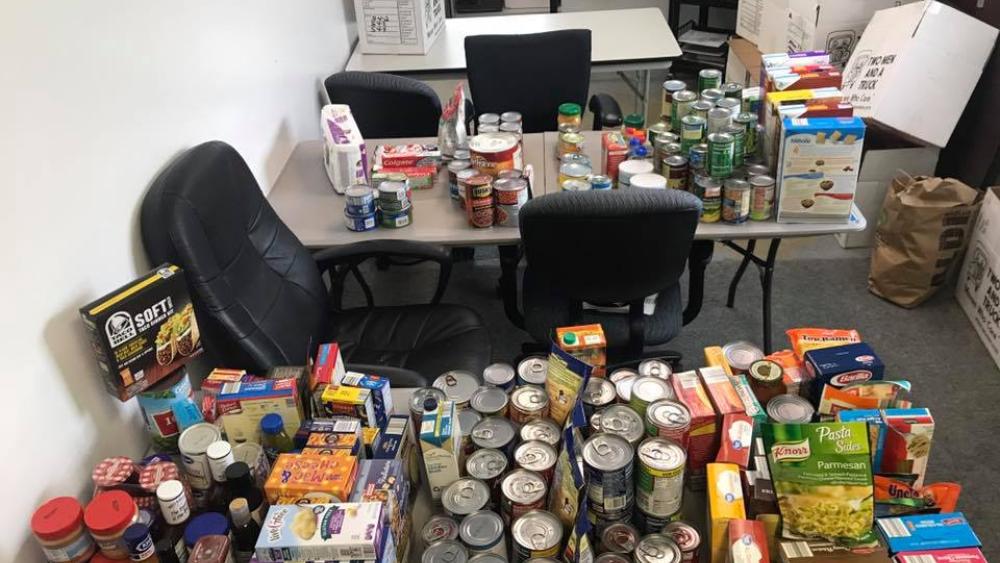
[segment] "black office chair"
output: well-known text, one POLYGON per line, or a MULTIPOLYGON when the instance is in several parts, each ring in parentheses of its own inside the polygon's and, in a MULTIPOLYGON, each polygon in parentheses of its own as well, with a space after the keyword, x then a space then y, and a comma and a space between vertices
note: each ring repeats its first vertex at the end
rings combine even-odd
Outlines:
POLYGON ((444 371, 457 368, 479 374, 491 359, 491 341, 477 313, 463 306, 439 304, 452 267, 448 253, 441 247, 408 241, 375 240, 321 250, 311 255, 269 205, 245 162, 234 148, 220 141, 203 143, 183 153, 156 178, 142 204, 141 231, 147 254, 153 263, 170 261, 184 268, 207 349, 228 367, 243 368, 259 374, 276 365, 302 365, 320 342, 338 341, 346 363, 359 370, 387 375, 394 386, 423 386, 444 371), (440 264, 439 282, 430 305, 374 307, 369 287, 363 285, 368 307, 344 310, 339 305, 345 276, 352 271, 363 282, 357 266, 366 259, 385 256, 398 257, 411 261, 430 260, 440 264), (332 280, 329 292, 321 276, 325 271, 332 280))
POLYGON ((323 81, 330 103, 349 105, 359 129, 366 138, 427 137, 436 137, 438 133, 438 124, 442 109, 440 100, 432 88, 424 83, 413 79, 389 74, 354 71, 346 71, 331 75, 323 81))
MULTIPOLYGON (((477 113, 499 113, 510 110, 519 111, 522 115, 522 126, 525 133, 552 131, 557 127, 558 106, 565 102, 574 102, 585 108, 589 89, 591 60, 591 31, 575 29, 523 35, 488 35, 470 36, 465 39, 465 51, 470 94, 477 113)), ((621 110, 614 98, 606 94, 597 94, 590 98, 589 108, 594 114, 594 130, 600 130, 603 123, 614 127, 621 124, 621 110)))
MULTIPOLYGON (((554 327, 598 322, 603 326, 614 363, 627 363, 641 358, 644 346, 664 344, 680 332, 681 326, 694 318, 701 306, 704 268, 711 255, 691 260, 688 310, 682 312, 680 278, 691 255, 693 239, 702 203, 692 194, 677 190, 630 189, 610 191, 563 192, 546 195, 529 201, 520 212, 520 228, 527 263, 523 279, 524 327, 538 343, 551 342, 554 327), (584 302, 596 305, 628 304, 627 314, 598 312, 582 308, 584 302), (654 314, 647 316, 643 313, 645 297, 658 293, 654 314)), ((655 354, 676 363, 681 359, 677 354, 660 352, 655 354)))

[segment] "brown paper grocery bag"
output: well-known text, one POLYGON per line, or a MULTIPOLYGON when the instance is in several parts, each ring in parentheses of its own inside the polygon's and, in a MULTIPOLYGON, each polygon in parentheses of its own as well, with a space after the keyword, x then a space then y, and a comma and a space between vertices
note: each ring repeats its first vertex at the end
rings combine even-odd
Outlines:
POLYGON ((979 191, 953 178, 911 177, 900 170, 887 191, 876 233, 869 278, 869 288, 872 293, 903 307, 915 307, 930 297, 944 284, 966 245, 969 232, 979 205, 979 191))

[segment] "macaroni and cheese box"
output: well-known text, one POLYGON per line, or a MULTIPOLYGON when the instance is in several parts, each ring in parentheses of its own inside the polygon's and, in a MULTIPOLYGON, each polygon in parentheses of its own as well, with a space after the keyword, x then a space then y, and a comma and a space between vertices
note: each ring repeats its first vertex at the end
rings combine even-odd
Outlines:
POLYGON ((422 478, 417 448, 412 437, 411 420, 408 415, 393 415, 386 426, 381 430, 373 448, 372 459, 398 459, 403 462, 412 491, 418 490, 422 482, 422 478))
POLYGON ((708 524, 710 555, 710 563, 726 563, 729 550, 728 535, 729 525, 732 520, 742 520, 746 518, 742 489, 742 484, 739 467, 733 464, 723 463, 708 463, 707 467, 708 499, 708 524))
POLYGON ((556 328, 556 340, 560 348, 593 368, 591 375, 604 378, 607 360, 606 352, 607 342, 602 328, 600 324, 586 325, 556 328))
POLYGON ((322 394, 322 401, 323 413, 328 416, 335 416, 340 415, 360 419, 363 426, 377 427, 378 423, 375 414, 374 400, 372 390, 365 388, 331 384, 325 388, 322 394))
POLYGON ((383 504, 376 502, 359 503, 327 503, 300 505, 286 505, 270 506, 254 551, 260 562, 270 562, 318 560, 379 560, 384 542, 382 519, 383 504))
POLYGON ((363 458, 364 449, 356 434, 349 432, 341 433, 311 433, 308 438, 302 452, 306 454, 306 449, 313 448, 328 450, 341 450, 355 456, 363 458))
POLYGON ((895 553, 927 549, 943 549, 981 547, 981 542, 962 513, 927 514, 884 518, 877 519, 877 526, 891 553, 895 553))
POLYGON ((123 402, 146 388, 167 377, 202 352, 200 333, 182 270, 175 265, 163 264, 138 279, 83 307, 79 311, 90 338, 107 391, 123 402))
POLYGON ((297 382, 293 379, 226 383, 217 397, 216 407, 228 440, 235 445, 244 442, 260 443, 260 421, 266 414, 275 413, 280 414, 287 432, 299 427, 302 415, 297 388, 297 382))
POLYGON ((385 425, 393 411, 393 405, 389 380, 381 376, 364 374, 353 372, 347 372, 341 379, 339 385, 363 388, 371 391, 373 412, 376 424, 368 427, 380 428, 385 425))
POLYGON ((296 448, 302 448, 307 446, 310 435, 315 434, 344 434, 353 436, 355 441, 361 442, 362 438, 362 428, 360 420, 341 416, 342 417, 320 418, 308 419, 303 421, 293 437, 293 441, 296 448))
POLYGON ((893 560, 897 563, 988 563, 980 548, 970 547, 972 548, 960 548, 944 549, 922 550, 902 552, 895 555, 893 560))
POLYGON ((676 396, 688 409, 691 415, 687 461, 688 475, 687 482, 694 491, 704 487, 706 464, 714 458, 719 442, 719 416, 715 410, 696 371, 673 373, 671 380, 676 396))
POLYGON ((280 454, 274 464, 263 489, 270 504, 318 504, 346 501, 352 493, 357 474, 358 462, 356 457, 347 455, 280 454))
POLYGON ((884 364, 869 345, 863 342, 807 351, 804 357, 807 370, 812 378, 811 393, 814 403, 818 403, 825 385, 841 388, 861 382, 882 380, 884 375, 884 364))

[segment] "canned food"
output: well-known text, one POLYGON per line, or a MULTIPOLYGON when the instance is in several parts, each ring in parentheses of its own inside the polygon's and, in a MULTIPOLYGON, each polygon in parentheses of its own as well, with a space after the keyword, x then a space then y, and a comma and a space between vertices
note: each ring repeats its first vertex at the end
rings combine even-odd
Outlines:
POLYGON ((408 204, 400 210, 393 211, 382 209, 380 217, 380 226, 387 228, 402 228, 411 224, 412 220, 412 205, 408 204))
POLYGON ((477 129, 477 133, 481 134, 490 133, 500 133, 499 124, 480 124, 477 129))
POLYGON ((615 385, 605 378, 591 377, 588 382, 582 396, 583 407, 588 418, 595 411, 610 405, 614 402, 617 396, 615 385))
POLYGON ((557 453, 553 447, 547 443, 539 440, 524 441, 516 447, 514 451, 514 460, 516 465, 524 469, 536 472, 546 481, 551 481, 557 460, 557 453))
POLYGON ((652 437, 643 441, 637 450, 638 464, 638 474, 636 480, 636 505, 639 510, 647 515, 664 518, 676 514, 681 510, 683 489, 684 469, 687 457, 685 451, 681 445, 666 438, 652 437))
POLYGON ((724 132, 732 123, 732 115, 730 111, 725 109, 716 107, 708 112, 706 132, 709 135, 724 132))
POLYGON ((604 551, 612 553, 631 555, 634 551, 640 537, 638 532, 634 526, 624 522, 611 524, 604 529, 600 535, 600 543, 604 551))
POLYGON ((735 123, 743 124, 746 129, 744 145, 745 156, 750 157, 756 154, 759 148, 760 138, 760 132, 758 128, 759 124, 755 113, 747 112, 742 112, 734 120, 735 123))
POLYGON ((532 356, 526 358, 519 362, 517 370, 518 381, 517 385, 524 385, 528 384, 535 385, 544 385, 547 376, 548 368, 548 362, 547 358, 538 356, 532 356))
POLYGON ((401 205, 409 200, 411 191, 409 185, 404 176, 403 181, 397 181, 385 179, 378 184, 377 191, 377 195, 380 203, 380 207, 385 204, 397 203, 401 205))
POLYGON ((632 176, 629 181, 629 186, 634 188, 645 189, 666 189, 667 185, 667 179, 662 175, 655 173, 646 173, 642 174, 637 174, 632 176))
POLYGON ((770 171, 768 167, 762 164, 748 164, 745 168, 746 176, 748 180, 756 176, 770 175, 770 171))
POLYGON ((503 122, 499 126, 498 131, 500 132, 507 133, 512 135, 516 138, 519 143, 522 141, 522 127, 520 123, 503 122))
POLYGON ((701 69, 698 74, 698 90, 702 92, 707 89, 718 89, 722 83, 722 73, 718 69, 701 69))
POLYGON ((500 114, 499 119, 501 123, 512 123, 521 124, 523 120, 521 112, 513 111, 507 111, 500 114))
POLYGON ((527 513, 543 507, 545 503, 547 489, 545 481, 536 473, 522 469, 514 469, 503 477, 501 483, 501 505, 502 515, 508 525, 512 526, 519 519, 527 513))
MULTIPOLYGON (((751 176, 749 181, 751 188, 750 220, 759 221, 770 220, 774 204, 775 190, 775 181, 773 177, 765 174, 751 176)), ((748 174, 751 173, 748 166, 748 174)))
POLYGON ((678 401, 666 399, 654 402, 647 408, 646 417, 646 431, 647 435, 667 438, 679 444, 686 449, 689 443, 689 436, 691 421, 690 412, 685 405, 678 401))
POLYGON ((643 536, 650 534, 662 532, 663 528, 670 523, 679 520, 682 515, 680 512, 664 517, 647 514, 640 510, 636 510, 634 516, 633 521, 640 532, 643 536))
POLYGON ((600 417, 599 424, 602 432, 614 434, 623 438, 631 444, 636 445, 644 437, 645 431, 644 421, 640 415, 627 405, 613 405, 599 411, 600 417))
POLYGON ((636 377, 639 375, 637 371, 627 368, 620 368, 615 370, 608 375, 607 379, 614 384, 623 379, 630 377, 636 377))
POLYGON ((647 139, 655 148, 656 144, 656 140, 670 132, 670 124, 664 121, 660 121, 650 125, 647 129, 647 139))
POLYGON ((471 439, 477 448, 488 448, 500 450, 510 458, 513 452, 513 447, 517 433, 514 426, 510 420, 497 416, 490 416, 483 419, 472 428, 471 439))
POLYGON ((622 403, 628 403, 631 397, 631 388, 638 376, 637 375, 630 377, 624 377, 615 382, 617 400, 622 403))
POLYGON ((708 112, 715 107, 713 102, 705 100, 699 100, 693 103, 692 103, 690 111, 688 115, 695 116, 707 121, 708 112))
POLYGON ((542 558, 553 558, 558 556, 562 538, 563 528, 561 521, 552 513, 542 510, 533 510, 526 513, 512 524, 511 531, 513 558, 513 563, 522 563, 531 559, 542 558))
POLYGON ((663 160, 662 174, 666 177, 667 187, 669 188, 687 191, 687 180, 689 171, 687 158, 679 155, 672 155, 663 160))
POLYGON ((750 342, 744 341, 737 341, 723 345, 723 355, 731 369, 736 373, 746 373, 749 369, 752 363, 763 358, 764 354, 760 348, 750 342))
POLYGON ((468 160, 452 160, 447 165, 449 185, 449 194, 452 199, 460 199, 459 194, 460 187, 458 179, 458 173, 464 170, 471 169, 471 162, 468 160))
POLYGON ((353 185, 346 188, 345 193, 345 209, 348 213, 356 215, 371 213, 375 211, 375 202, 373 189, 366 185, 353 185))
POLYGON ((725 98, 734 98, 742 103, 743 93, 743 85, 737 82, 728 82, 721 85, 720 88, 725 98))
POLYGON ((716 102, 716 107, 728 110, 733 118, 739 115, 741 111, 741 101, 733 98, 724 97, 716 102))
POLYGON ((636 176, 644 174, 650 174, 654 171, 652 162, 647 160, 625 160, 619 164, 618 171, 618 178, 619 188, 628 187, 631 185, 631 179, 636 176))
POLYGON ((701 540, 700 534, 694 527, 687 523, 682 521, 669 523, 663 530, 663 534, 671 536, 681 551, 681 558, 684 563, 698 563, 701 540))
POLYGON ((496 203, 503 205, 522 205, 528 201, 527 180, 522 178, 504 178, 495 180, 493 187, 496 203))
POLYGON ((560 186, 563 191, 589 191, 592 187, 588 180, 576 178, 570 178, 563 181, 560 186))
POLYGON ((499 126, 501 119, 500 115, 496 113, 484 113, 480 114, 477 121, 479 125, 495 125, 499 126))
POLYGON ((717 88, 709 88, 701 91, 700 98, 702 100, 708 101, 714 105, 723 98, 723 94, 721 90, 717 88))
POLYGON ((512 178, 516 179, 523 178, 527 179, 524 175, 523 171, 518 169, 512 169, 510 170, 504 170, 498 173, 497 178, 512 178))
POLYGON ((233 447, 233 453, 235 461, 244 463, 249 467, 258 487, 262 489, 270 472, 270 465, 263 447, 259 444, 252 442, 239 443, 233 447))
POLYGON ((681 119, 691 111, 691 104, 695 102, 698 98, 698 94, 693 91, 687 90, 681 90, 673 93, 671 108, 671 126, 674 131, 681 131, 681 119))
POLYGON ((634 557, 636 563, 680 563, 682 555, 679 547, 670 536, 660 533, 654 533, 646 536, 641 539, 637 545, 634 557))
POLYGON ((470 400, 470 405, 473 410, 485 416, 491 416, 495 415, 502 416, 506 415, 508 404, 508 396, 505 391, 497 387, 484 385, 476 389, 470 400))
POLYGON ((708 142, 708 164, 707 168, 710 175, 716 178, 724 178, 728 177, 732 174, 733 164, 734 139, 731 134, 718 132, 709 134, 707 138, 708 142))
POLYGON ((467 547, 470 554, 493 554, 502 557, 506 560, 507 552, 504 540, 504 524, 502 518, 492 511, 482 510, 467 515, 462 521, 459 527, 459 536, 461 540, 467 547))
POLYGON ((471 409, 464 409, 458 412, 458 419, 461 442, 461 449, 467 455, 471 454, 476 449, 471 437, 472 430, 478 422, 482 420, 482 415, 478 412, 470 408, 471 409))
POLYGON ((663 97, 661 108, 661 118, 666 121, 671 121, 672 111, 672 101, 675 93, 686 89, 686 84, 680 80, 668 80, 662 83, 663 97))
POLYGON ((356 232, 363 232, 375 229, 377 225, 377 214, 373 211, 369 213, 361 215, 355 215, 348 213, 345 208, 345 226, 350 230, 356 232))
POLYGON ((775 396, 786 393, 786 389, 783 381, 783 369, 780 364, 771 360, 763 359, 755 361, 751 364, 747 373, 750 386, 755 396, 761 404, 766 404, 775 396))
POLYGON ((495 449, 477 449, 466 458, 466 474, 485 483, 490 490, 492 499, 500 498, 498 494, 501 477, 509 465, 509 460, 503 452, 495 449))
POLYGON ((422 421, 424 410, 424 405, 427 399, 433 399, 439 404, 447 399, 443 391, 435 387, 424 387, 414 389, 409 402, 409 408, 414 428, 420 428, 422 421))
POLYGON ((421 556, 421 563, 467 563, 468 559, 468 552, 465 546, 457 540, 441 540, 427 546, 421 556))
POLYGON ((750 200, 751 193, 750 186, 746 181, 737 179, 730 178, 725 181, 724 187, 722 207, 722 221, 731 224, 738 224, 746 222, 749 216, 750 200))
POLYGON ((728 133, 733 136, 734 142, 734 159, 733 157, 734 168, 744 166, 745 150, 744 144, 745 138, 745 127, 739 124, 731 124, 724 128, 724 132, 728 133))
POLYGON ((627 556, 620 554, 607 552, 598 556, 594 559, 594 563, 632 563, 631 555, 627 556))
POLYGON ((586 480, 588 484, 587 491, 591 511, 610 519, 615 516, 630 514, 634 504, 633 471, 634 450, 629 442, 620 436, 608 433, 607 419, 602 417, 602 432, 591 436, 584 444, 583 453, 586 480))
POLYGON ((701 221, 707 223, 714 223, 720 221, 722 214, 722 188, 721 183, 717 180, 708 176, 700 176, 695 178, 696 184, 699 184, 703 206, 701 221))
POLYGON ((611 178, 605 175, 592 175, 590 178, 590 188, 593 190, 609 190, 613 188, 613 182, 611 178))
POLYGON ((584 142, 584 136, 578 132, 564 132, 559 134, 557 149, 557 155, 560 155, 570 153, 579 153, 583 152, 584 142))
POLYGON ((815 412, 813 406, 804 398, 798 395, 788 394, 782 394, 774 397, 767 403, 766 410, 769 417, 774 423, 783 423, 798 424, 811 422, 815 412))
POLYGON ((706 133, 706 119, 698 115, 690 114, 681 119, 681 138, 680 143, 682 153, 689 152, 692 147, 702 143, 706 133))
POLYGON ((471 372, 459 370, 451 370, 437 377, 432 386, 443 391, 446 400, 454 402, 457 409, 465 408, 468 404, 473 394, 479 386, 478 380, 471 372))
POLYGON ((520 205, 503 205, 499 204, 495 206, 495 224, 502 227, 513 227, 515 228, 519 226, 519 213, 522 206, 520 205))
POLYGON ((586 182, 593 171, 593 166, 589 157, 581 153, 565 153, 560 156, 560 161, 558 169, 557 183, 561 186, 570 180, 580 180, 586 182))
POLYGON ((206 500, 207 492, 212 483, 211 470, 206 453, 208 445, 221 439, 221 430, 213 424, 207 423, 197 423, 187 428, 181 433, 178 444, 184 469, 188 477, 188 482, 193 490, 196 504, 202 506, 206 500))
POLYGON ((522 160, 521 147, 516 137, 510 133, 494 132, 475 135, 469 141, 470 159, 473 167, 480 172, 495 177, 501 170, 522 169, 522 160))
POLYGON ((673 371, 669 363, 661 360, 653 359, 641 361, 638 367, 638 374, 644 376, 651 376, 666 380, 672 375, 673 371))
POLYGON ((643 420, 645 416, 647 408, 653 402, 663 399, 673 399, 675 396, 672 387, 668 381, 652 376, 641 376, 634 380, 629 401, 629 405, 643 420))
POLYGON ((548 416, 549 410, 549 399, 545 390, 541 387, 534 385, 523 385, 514 389, 510 397, 510 420, 523 425, 533 420, 542 419, 548 416))
POLYGON ((421 538, 426 546, 444 540, 454 540, 458 538, 459 528, 458 524, 454 519, 449 516, 440 514, 430 516, 421 530, 421 538))
POLYGON ((490 490, 484 482, 473 478, 460 478, 449 485, 442 494, 441 499, 442 505, 446 513, 462 523, 464 517, 488 507, 490 502, 490 490))
POLYGON ((489 197, 493 194, 492 182, 492 178, 488 175, 480 173, 464 179, 465 195, 465 200, 475 200, 489 197))
POLYGON ((504 363, 494 363, 485 368, 483 374, 483 379, 484 383, 500 388, 508 392, 513 389, 515 377, 515 370, 511 365, 504 363))
POLYGON ((523 425, 520 430, 520 436, 522 441, 538 440, 547 443, 555 449, 561 441, 561 432, 559 427, 556 423, 549 419, 536 419, 528 422, 523 425))
POLYGON ((706 169, 708 162, 708 146, 705 142, 692 147, 688 152, 689 166, 690 170, 702 170, 706 169))

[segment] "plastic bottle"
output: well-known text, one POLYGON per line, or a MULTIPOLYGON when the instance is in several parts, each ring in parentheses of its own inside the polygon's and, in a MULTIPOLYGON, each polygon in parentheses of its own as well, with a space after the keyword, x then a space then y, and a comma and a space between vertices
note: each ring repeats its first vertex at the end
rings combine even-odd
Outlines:
POLYGON ((260 423, 262 432, 262 444, 269 461, 273 464, 280 453, 290 453, 294 448, 294 443, 285 431, 284 422, 280 415, 276 413, 269 413, 262 418, 260 423))

